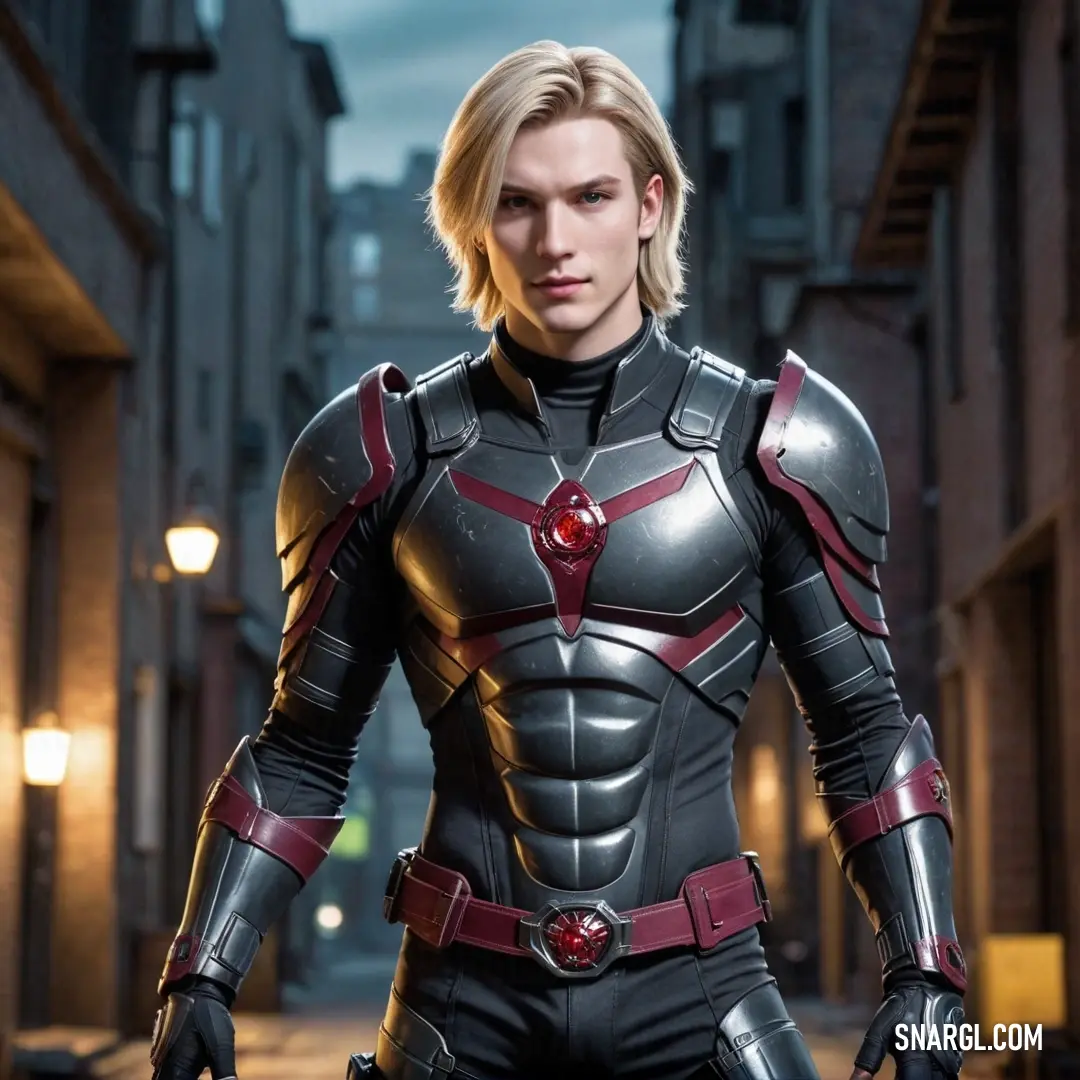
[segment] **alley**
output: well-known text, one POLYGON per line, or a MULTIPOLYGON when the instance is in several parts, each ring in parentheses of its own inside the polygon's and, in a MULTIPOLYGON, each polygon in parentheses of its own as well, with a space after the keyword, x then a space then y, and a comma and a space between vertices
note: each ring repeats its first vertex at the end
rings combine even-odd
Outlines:
MULTIPOLYGON (((349 1054, 374 1047, 379 1015, 375 1009, 348 1015, 336 1015, 324 1011, 318 1015, 242 1015, 237 1017, 238 1077, 243 1080, 343 1080, 349 1054)), ((792 1012, 807 1035, 822 1080, 849 1080, 852 1059, 861 1039, 861 1030, 853 1025, 847 1013, 810 1001, 793 1003, 792 1012)), ((133 1041, 98 1060, 93 1069, 94 1080, 148 1080, 148 1041, 133 1041)), ((1002 1063, 991 1055, 974 1055, 964 1069, 965 1080, 999 1076, 1002 1063)), ((878 1080, 894 1080, 894 1068, 888 1062, 878 1075, 878 1080)))
MULTIPOLYGON (((238 1077, 244 1080, 343 1080, 349 1054, 373 1048, 378 1024, 377 1013, 364 1016, 345 1017, 243 1016, 237 1018, 238 1077)), ((857 1033, 844 1032, 835 1034, 815 1033, 809 1035, 822 1080, 848 1080, 851 1058, 857 1043, 857 1033)), ((94 1070, 95 1080, 146 1080, 148 1042, 133 1042, 101 1061, 94 1070)), ((893 1080, 893 1070, 887 1067, 879 1075, 881 1080, 893 1080)))

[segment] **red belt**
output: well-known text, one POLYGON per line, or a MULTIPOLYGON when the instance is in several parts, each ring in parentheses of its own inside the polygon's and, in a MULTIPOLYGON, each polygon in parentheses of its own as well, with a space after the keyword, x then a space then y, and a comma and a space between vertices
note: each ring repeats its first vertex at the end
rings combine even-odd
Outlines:
POLYGON ((772 917, 755 852, 742 853, 738 858, 694 872, 685 879, 677 899, 619 914, 602 902, 550 903, 535 914, 474 898, 465 876, 430 862, 410 848, 399 855, 388 880, 383 914, 390 923, 401 922, 416 935, 438 949, 459 942, 512 955, 531 956, 562 977, 589 977, 597 974, 617 958, 690 944, 706 950, 737 933, 772 917))

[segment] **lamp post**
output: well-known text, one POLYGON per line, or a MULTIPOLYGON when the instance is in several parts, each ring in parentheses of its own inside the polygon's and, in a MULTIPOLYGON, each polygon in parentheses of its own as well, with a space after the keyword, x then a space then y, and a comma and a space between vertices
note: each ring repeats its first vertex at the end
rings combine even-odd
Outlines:
POLYGON ((22 732, 22 769, 25 788, 24 885, 22 918, 23 938, 21 1022, 28 1027, 46 1026, 51 1018, 50 972, 51 968, 57 811, 59 790, 66 777, 71 737, 54 711, 47 709, 35 713, 22 732))

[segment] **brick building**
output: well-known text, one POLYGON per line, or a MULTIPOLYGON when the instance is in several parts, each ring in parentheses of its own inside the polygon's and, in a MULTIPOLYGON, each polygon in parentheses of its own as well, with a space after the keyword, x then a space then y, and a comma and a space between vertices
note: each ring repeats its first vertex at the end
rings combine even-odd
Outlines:
POLYGON ((127 573, 125 456, 126 414, 133 384, 153 357, 149 340, 151 267, 158 243, 155 230, 130 193, 131 132, 113 121, 117 110, 131 110, 135 81, 124 77, 133 32, 124 5, 62 12, 57 4, 26 1, 0 5, 0 226, 0 927, 0 1059, 17 1025, 55 1009, 58 1019, 108 1021, 119 1008, 117 883, 123 872, 115 835, 123 797, 118 772, 126 709, 117 675, 125 661, 123 583, 127 573), (54 710, 72 739, 66 783, 57 791, 23 791, 19 729, 42 710, 54 710), (73 1014, 58 989, 73 969, 93 971, 92 1004, 72 1000, 73 1014), (42 834, 56 841, 47 867, 40 863, 42 834), (48 953, 62 958, 49 985, 48 953))
MULTIPOLYGON (((897 680, 908 714, 936 715, 928 619, 930 566, 925 527, 920 355, 910 339, 909 308, 916 280, 908 271, 854 269, 851 256, 918 16, 916 0, 870 5, 861 0, 724 0, 684 0, 676 5, 674 130, 696 190, 688 215, 689 305, 673 334, 688 344, 699 343, 768 379, 788 347, 844 390, 866 417, 880 444, 889 486, 892 517, 888 562, 880 571, 897 680)), ((785 988, 866 1002, 879 993, 880 967, 869 922, 836 865, 814 797, 805 730, 774 658, 770 653, 740 735, 734 780, 745 846, 760 851, 777 917, 766 933, 773 966, 785 988)))
POLYGON ((325 179, 325 128, 343 105, 323 46, 291 38, 281 3, 241 0, 227 8, 210 0, 125 0, 94 6, 54 0, 0 2, 0 326, 0 1076, 4 1076, 15 1029, 52 1023, 115 1031, 150 1023, 157 975, 182 904, 200 799, 240 735, 260 723, 271 695, 282 608, 272 522, 278 476, 298 426, 324 398, 321 357, 329 330, 321 257, 331 214, 325 179), (214 510, 224 542, 212 576, 201 582, 171 575, 163 537, 194 499, 214 510), (66 778, 52 790, 22 784, 20 730, 44 710, 72 735, 66 778))
POLYGON ((915 270, 925 284, 912 316, 921 325, 932 390, 929 399, 938 498, 936 595, 941 629, 937 662, 946 764, 954 783, 958 836, 958 918, 973 977, 975 1002, 981 999, 980 958, 989 937, 1013 933, 1053 933, 1066 938, 1069 1027, 1080 1032, 1080 799, 1065 779, 1080 767, 1080 733, 1069 712, 1078 695, 1080 632, 1080 449, 1073 409, 1080 396, 1077 372, 1080 284, 1080 48, 1077 5, 1071 0, 1009 3, 926 0, 856 252, 861 266, 915 270))

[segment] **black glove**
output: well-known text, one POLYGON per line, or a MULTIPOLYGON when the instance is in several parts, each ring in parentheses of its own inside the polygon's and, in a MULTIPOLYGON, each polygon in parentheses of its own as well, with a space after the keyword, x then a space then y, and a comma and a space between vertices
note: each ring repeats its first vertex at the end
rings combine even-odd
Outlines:
POLYGON ((964 1056, 957 1046, 959 1034, 958 1027, 965 1018, 961 997, 952 990, 940 988, 925 981, 898 986, 887 993, 872 1021, 856 1059, 852 1080, 867 1080, 879 1071, 887 1054, 891 1054, 896 1062, 896 1080, 958 1080, 964 1056), (913 1048, 912 1033, 917 1025, 928 1048, 913 1048), (897 1026, 905 1027, 906 1040, 897 1040, 897 1026), (932 1038, 929 1031, 932 1027, 937 1029, 937 1038, 932 1038), (952 1028, 946 1041, 946 1025, 952 1028))
POLYGON ((208 980, 201 980, 188 990, 170 993, 165 1006, 157 1012, 150 1055, 154 1080, 197 1080, 208 1066, 214 1080, 235 1080, 236 1074, 233 1020, 229 1010, 231 1002, 226 991, 217 984, 208 980))

